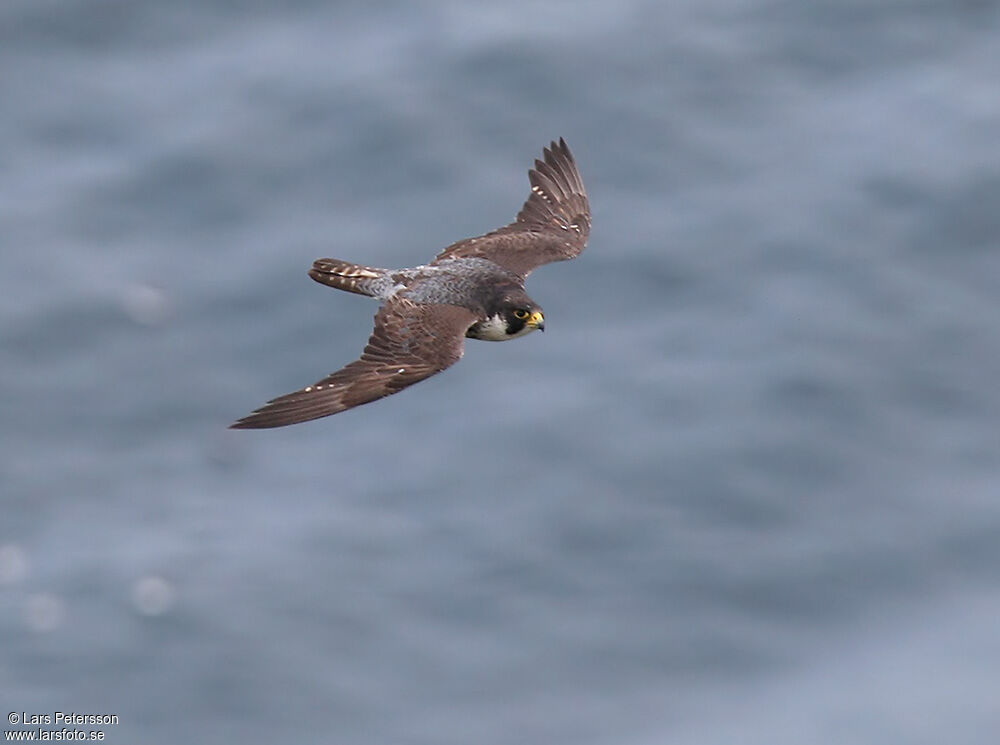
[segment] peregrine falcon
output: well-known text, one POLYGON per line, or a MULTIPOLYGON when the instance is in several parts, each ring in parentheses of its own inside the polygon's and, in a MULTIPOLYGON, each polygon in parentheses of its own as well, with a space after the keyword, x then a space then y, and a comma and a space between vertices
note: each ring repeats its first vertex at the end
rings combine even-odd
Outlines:
POLYGON ((249 429, 280 427, 328 416, 397 392, 451 366, 462 357, 464 337, 501 342, 544 329, 543 309, 526 294, 523 281, 532 270, 546 263, 574 258, 584 250, 590 227, 590 209, 584 186, 569 147, 563 139, 551 143, 529 173, 531 191, 514 222, 485 235, 461 240, 445 248, 427 265, 395 270, 370 267, 330 258, 317 259, 308 274, 314 281, 342 290, 379 299, 382 303, 374 318, 374 330, 360 358, 313 384, 277 398, 232 424, 230 428, 249 429))

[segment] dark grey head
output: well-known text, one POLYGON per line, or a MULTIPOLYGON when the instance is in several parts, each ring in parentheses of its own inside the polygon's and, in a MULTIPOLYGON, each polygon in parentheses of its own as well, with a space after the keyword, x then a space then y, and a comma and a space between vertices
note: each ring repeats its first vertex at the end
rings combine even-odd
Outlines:
POLYGON ((523 336, 537 329, 544 331, 544 318, 542 309, 521 290, 503 294, 487 307, 488 318, 475 324, 466 333, 466 337, 494 341, 503 341, 523 336))

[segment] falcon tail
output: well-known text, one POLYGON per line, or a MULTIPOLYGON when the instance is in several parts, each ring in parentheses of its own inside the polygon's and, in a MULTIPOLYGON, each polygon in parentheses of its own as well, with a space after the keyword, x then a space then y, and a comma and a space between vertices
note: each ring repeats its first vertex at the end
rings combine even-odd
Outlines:
POLYGON ((313 266, 309 271, 309 277, 320 283, 338 289, 366 296, 379 296, 391 283, 387 270, 360 265, 336 259, 323 258, 315 260, 313 266))

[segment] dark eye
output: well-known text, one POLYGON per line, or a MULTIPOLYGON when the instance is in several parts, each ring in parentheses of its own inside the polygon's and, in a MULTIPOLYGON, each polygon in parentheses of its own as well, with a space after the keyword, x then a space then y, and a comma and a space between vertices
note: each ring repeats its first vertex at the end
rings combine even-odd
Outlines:
POLYGON ((514 311, 514 316, 518 319, 523 320, 528 318, 530 314, 527 310, 518 309, 514 311))

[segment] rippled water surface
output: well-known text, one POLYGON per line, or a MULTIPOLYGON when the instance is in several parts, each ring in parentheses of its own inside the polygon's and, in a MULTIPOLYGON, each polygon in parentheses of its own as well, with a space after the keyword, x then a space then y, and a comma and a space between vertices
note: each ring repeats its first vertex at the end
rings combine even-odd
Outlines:
POLYGON ((456 744, 988 743, 1000 729, 1000 152, 1000 3, 741 0, 503 3, 209 2, 6 0, 0 7, 0 348, 0 699, 9 711, 116 713, 121 722, 104 728, 109 743, 280 742, 456 744), (392 267, 423 263, 448 242, 508 223, 527 194, 526 170, 547 141, 563 135, 575 151, 595 213, 589 249, 576 261, 539 269, 527 289, 546 308, 547 330, 506 345, 470 342, 461 364, 397 396, 312 424, 261 432, 226 431, 232 419, 353 359, 367 339, 374 303, 312 283, 304 272, 321 255, 392 267))

